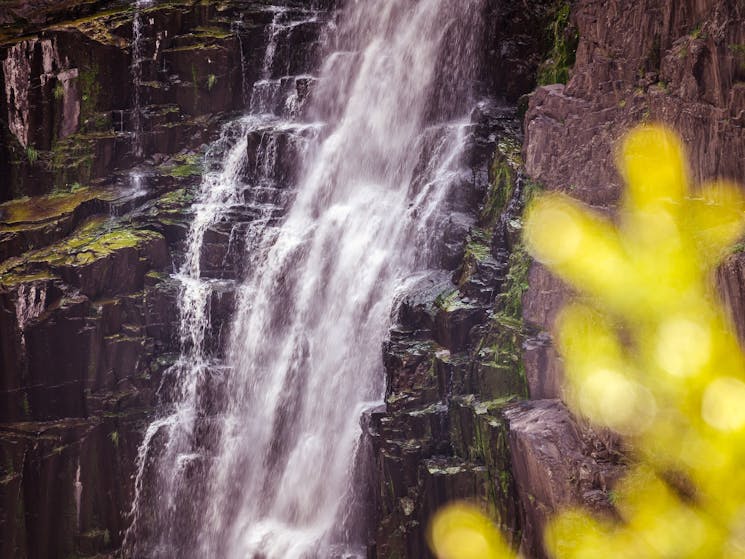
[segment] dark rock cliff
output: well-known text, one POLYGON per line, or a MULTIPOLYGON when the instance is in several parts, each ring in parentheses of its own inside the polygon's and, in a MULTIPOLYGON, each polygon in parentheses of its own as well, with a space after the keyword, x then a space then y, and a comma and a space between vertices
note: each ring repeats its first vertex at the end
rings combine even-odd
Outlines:
MULTIPOLYGON (((541 86, 531 95, 525 121, 524 161, 527 174, 550 190, 561 190, 607 213, 614 212, 623 186, 614 164, 617 141, 636 123, 660 121, 679 132, 688 148, 693 182, 725 177, 745 185, 745 120, 745 11, 741 2, 646 0, 640 2, 580 0, 572 3, 571 20, 579 35, 575 64, 567 84, 541 86)), ((568 505, 584 504, 593 507, 612 484, 623 461, 619 442, 606 435, 588 434, 581 423, 567 415, 561 400, 562 364, 551 344, 551 331, 556 314, 571 293, 542 267, 532 263, 529 274, 529 286, 524 296, 524 320, 539 332, 525 343, 525 367, 531 398, 537 399, 510 413, 513 470, 527 527, 522 542, 529 555, 543 556, 539 532, 548 514, 568 505), (595 480, 583 487, 582 478, 595 480)), ((743 258, 736 250, 719 270, 717 281, 743 338, 743 258)))

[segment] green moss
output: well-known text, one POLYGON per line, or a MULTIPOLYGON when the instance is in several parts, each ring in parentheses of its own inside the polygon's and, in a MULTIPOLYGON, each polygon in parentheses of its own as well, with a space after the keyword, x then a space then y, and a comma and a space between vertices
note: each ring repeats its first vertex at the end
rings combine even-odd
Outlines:
POLYGON ((516 168, 523 164, 522 157, 522 145, 518 140, 513 137, 502 137, 497 143, 497 150, 511 167, 516 168))
POLYGON ((53 90, 53 95, 56 100, 60 100, 63 98, 64 94, 64 88, 61 82, 59 81, 58 80, 53 90))
POLYGON ((492 257, 491 249, 492 229, 487 229, 475 228, 470 231, 466 244, 460 276, 458 283, 461 286, 468 281, 479 268, 479 264, 492 257))
POLYGON ((492 318, 487 332, 482 339, 475 354, 473 374, 474 389, 484 398, 505 401, 515 397, 522 398, 527 397, 527 384, 522 356, 523 352, 522 345, 525 337, 522 320, 511 317, 503 313, 498 313, 492 318))
POLYGON ((154 270, 149 270, 144 276, 149 279, 154 281, 155 283, 165 281, 170 277, 167 273, 154 270))
POLYGON ((178 178, 182 178, 201 174, 201 170, 200 166, 196 165, 188 164, 184 164, 175 166, 169 171, 168 175, 178 178))
POLYGON ((571 4, 567 1, 557 2, 553 18, 548 28, 551 45, 548 58, 539 66, 537 80, 539 85, 545 85, 557 83, 568 83, 570 69, 574 66, 577 45, 579 39, 576 29, 570 23, 571 4))
POLYGON ((658 90, 665 94, 669 94, 670 91, 669 86, 667 82, 663 80, 661 80, 657 82, 656 86, 658 90))
MULTIPOLYGON (((50 29, 74 29, 102 44, 113 45, 123 49, 126 45, 126 40, 111 31, 117 28, 131 18, 132 6, 128 4, 122 4, 119 6, 102 10, 96 10, 93 14, 80 18, 68 20, 55 25, 50 29)), ((76 10, 69 10, 69 13, 75 13, 76 10)))
POLYGON ((523 207, 528 207, 533 200, 535 196, 545 190, 544 186, 540 183, 536 181, 530 179, 526 179, 523 184, 523 190, 521 194, 523 207))
POLYGON ((101 86, 99 82, 99 67, 95 63, 90 66, 81 69, 78 77, 81 93, 81 120, 83 120, 91 115, 96 111, 101 91, 101 86))
POLYGON ((451 435, 457 455, 469 463, 484 466, 486 475, 486 505, 490 516, 500 526, 507 541, 515 546, 519 541, 519 531, 512 511, 516 497, 514 482, 510 472, 511 462, 507 424, 502 415, 502 410, 506 404, 514 401, 515 397, 506 397, 482 403, 472 395, 455 397, 451 409, 451 435))
MULTIPOLYGON (((10 268, 4 269, 0 265, 0 285, 7 287, 11 287, 26 283, 30 283, 44 281, 52 281, 60 279, 56 276, 45 270, 39 271, 22 269, 9 271, 10 268)), ((11 263, 11 261, 5 261, 11 263)))
POLYGON ((498 472, 499 482, 499 487, 504 494, 509 494, 510 486, 512 482, 512 478, 510 472, 507 470, 501 470, 498 472))
POLYGON ((142 241, 149 237, 158 236, 156 232, 125 229, 110 230, 105 232, 101 231, 102 220, 97 219, 90 222, 70 238, 64 240, 51 248, 51 252, 43 250, 33 257, 45 262, 53 262, 70 261, 74 263, 87 263, 106 256, 118 250, 137 247, 142 241))
POLYGON ((500 152, 496 152, 491 169, 491 183, 487 195, 486 201, 481 212, 480 221, 491 226, 495 224, 505 209, 508 202, 512 196, 514 185, 514 172, 512 167, 504 158, 500 152))
POLYGON ((492 232, 490 229, 474 228, 469 232, 467 247, 467 251, 473 254, 477 259, 482 260, 488 258, 491 254, 490 246, 492 237, 492 232))
POLYGON ((36 163, 39 158, 39 153, 37 149, 33 146, 28 146, 26 149, 26 156, 28 161, 32 166, 36 163))
POLYGON ((225 39, 231 36, 232 32, 223 28, 218 27, 214 26, 202 26, 194 28, 194 36, 197 37, 202 38, 225 39))
POLYGON ((745 71, 745 44, 730 44, 728 48, 732 54, 736 62, 739 69, 745 71))
POLYGON ((441 309, 446 312, 451 312, 460 309, 474 308, 473 306, 467 303, 463 302, 459 290, 455 289, 446 291, 437 296, 434 303, 436 307, 441 309))
POLYGON ((490 184, 486 199, 480 214, 480 223, 485 227, 492 227, 497 221, 506 208, 513 195, 517 171, 522 166, 521 145, 516 139, 509 137, 499 139, 490 170, 490 184))
POLYGON ((110 128, 110 117, 100 117, 94 114, 88 121, 89 127, 102 126, 105 130, 84 132, 72 135, 60 140, 56 141, 52 149, 50 168, 55 175, 55 183, 58 188, 69 189, 70 183, 90 182, 93 177, 93 166, 97 145, 102 142, 115 139, 116 135, 110 128))
POLYGON ((140 83, 140 86, 144 88, 159 89, 165 89, 166 85, 164 82, 156 81, 144 81, 140 83))
POLYGON ((506 277, 505 288, 502 298, 502 308, 504 313, 508 316, 517 319, 521 319, 522 315, 522 299, 529 286, 528 277, 530 266, 532 260, 524 246, 520 243, 512 252, 509 259, 509 269, 506 277))
POLYGON ((98 197, 108 198, 112 195, 111 191, 99 191, 76 184, 70 192, 61 192, 35 197, 24 197, 0 204, 0 231, 3 224, 35 223, 45 221, 63 216, 72 212, 83 203, 98 197))
POLYGON ((161 171, 164 175, 179 178, 183 178, 191 176, 197 176, 202 174, 202 156, 199 154, 183 154, 175 157, 172 165, 162 167, 161 171))
POLYGON ((32 274, 48 274, 57 268, 87 265, 125 248, 136 248, 147 241, 160 237, 159 233, 147 229, 111 228, 110 222, 104 216, 91 219, 81 226, 69 237, 52 245, 25 254, 21 257, 12 258, 0 263, 0 282, 5 285, 15 285, 20 279, 32 274))
POLYGON ((699 24, 693 29, 689 35, 692 40, 705 39, 708 37, 707 33, 703 29, 702 25, 699 24))
POLYGON ((194 195, 189 191, 185 189, 178 189, 165 194, 158 199, 157 203, 160 207, 181 206, 189 204, 193 201, 194 195))

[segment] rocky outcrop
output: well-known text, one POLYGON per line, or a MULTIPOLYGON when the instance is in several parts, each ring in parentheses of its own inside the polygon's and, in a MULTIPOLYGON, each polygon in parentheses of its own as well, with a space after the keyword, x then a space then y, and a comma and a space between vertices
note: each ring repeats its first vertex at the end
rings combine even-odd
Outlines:
POLYGON ((589 203, 602 206, 614 206, 620 193, 621 181, 615 171, 613 156, 616 140, 633 125, 643 121, 662 121, 676 129, 689 144, 692 178, 697 181, 717 177, 740 179, 744 175, 742 119, 745 106, 744 61, 742 50, 745 40, 741 9, 733 4, 718 2, 684 2, 680 4, 662 0, 647 0, 630 6, 620 2, 603 3, 588 1, 578 2, 572 12, 580 37, 573 74, 568 84, 539 88, 532 98, 526 120, 525 160, 528 172, 548 188, 566 190, 589 203), (566 149, 570 138, 572 149, 566 149))
MULTIPOLYGON (((571 20, 579 35, 576 61, 568 83, 539 87, 531 96, 525 120, 525 140, 523 152, 527 174, 550 190, 561 190, 595 207, 600 212, 613 214, 622 192, 622 181, 614 166, 617 141, 634 125, 658 120, 676 129, 688 144, 693 182, 720 178, 733 179, 745 184, 743 117, 745 113, 743 47, 745 32, 742 9, 732 2, 648 0, 638 2, 579 0, 572 4, 571 20)), ((524 297, 524 319, 538 332, 525 343, 526 374, 532 399, 554 399, 530 404, 526 409, 510 412, 519 422, 511 422, 514 471, 522 497, 524 525, 523 547, 529 555, 542 555, 541 530, 548 514, 579 503, 593 507, 596 498, 587 499, 566 479, 572 462, 587 452, 577 452, 585 438, 561 407, 563 374, 561 361, 550 340, 555 315, 572 293, 541 266, 534 262, 529 271, 529 287, 524 297)), ((742 256, 737 252, 728 259, 718 273, 718 284, 742 335, 742 256)), ((608 439, 606 448, 614 457, 620 443, 608 439)), ((590 470, 601 473, 606 469, 602 463, 590 470)), ((611 486, 612 474, 601 485, 611 486)))
MULTIPOLYGON (((151 410, 159 378, 177 347, 176 285, 169 277, 173 244, 168 242, 164 227, 157 228, 131 213, 126 220, 100 214, 104 207, 113 213, 133 202, 109 191, 93 196, 91 192, 16 201, 0 205, 0 211, 5 210, 0 227, 33 241, 35 248, 0 262, 0 323, 3 333, 0 351, 0 449, 3 471, 0 483, 4 503, 0 520, 0 546, 4 557, 63 557, 76 552, 84 557, 117 547, 127 524, 125 513, 132 496, 131 476, 139 442, 151 410), (51 231, 45 242, 41 236, 23 235, 27 228, 51 231), (15 221, 29 211, 34 219, 15 221), (102 204, 86 207, 92 199, 102 204)), ((169 193, 150 201, 151 205, 166 206, 169 193)))
MULTIPOLYGON (((583 443, 578 424, 558 401, 536 404, 524 402, 541 378, 535 378, 543 346, 550 346, 550 338, 535 336, 535 330, 523 317, 546 312, 543 303, 522 296, 529 283, 530 261, 520 243, 521 214, 525 204, 539 186, 525 178, 521 154, 522 134, 515 107, 478 117, 474 133, 478 139, 472 157, 473 171, 471 204, 464 213, 454 213, 445 239, 451 249, 442 262, 453 273, 428 275, 412 283, 397 309, 397 323, 383 352, 387 378, 386 408, 373 412, 367 421, 376 457, 379 520, 374 544, 377 557, 431 557, 426 541, 426 529, 433 514, 447 502, 466 499, 478 505, 494 519, 510 543, 536 556, 542 556, 540 536, 549 507, 567 504, 561 497, 572 494, 574 505, 594 498, 599 508, 608 508, 610 486, 573 483, 583 467, 591 478, 616 466, 593 458, 589 434, 583 443), (566 453, 550 470, 541 462, 557 453, 566 453)), ((490 94, 514 101, 534 87, 537 70, 551 48, 552 21, 564 4, 559 2, 536 2, 528 10, 522 2, 489 2, 493 17, 487 66, 494 71, 485 78, 490 94)), ((559 388, 545 385, 544 389, 552 398, 559 388)))
MULTIPOLYGON (((662 121, 677 130, 688 144, 693 182, 724 178, 742 181, 745 176, 745 137, 742 118, 745 111, 742 46, 745 42, 743 16, 737 6, 719 2, 685 2, 679 5, 663 0, 650 0, 629 6, 622 2, 600 3, 587 0, 575 3, 572 16, 580 37, 574 69, 567 85, 558 84, 539 88, 531 98, 525 121, 526 133, 524 152, 527 173, 550 190, 562 190, 606 212, 617 206, 622 184, 613 163, 617 140, 634 125, 647 121, 662 121)), ((549 332, 557 311, 568 292, 537 264, 531 269, 530 288, 526 296, 526 319, 549 332)), ((558 397, 562 369, 546 343, 541 345, 530 360, 537 365, 529 374, 539 397, 558 397)))

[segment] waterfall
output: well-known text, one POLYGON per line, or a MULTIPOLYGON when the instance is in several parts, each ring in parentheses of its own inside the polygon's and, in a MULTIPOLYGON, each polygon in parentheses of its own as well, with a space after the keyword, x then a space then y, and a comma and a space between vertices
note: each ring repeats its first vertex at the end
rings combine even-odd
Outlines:
MULTIPOLYGON (((466 170, 463 158, 475 100, 476 53, 482 31, 482 0, 368 0, 347 2, 330 37, 309 106, 297 111, 297 87, 287 89, 289 67, 276 58, 297 27, 320 16, 311 11, 275 9, 267 34, 263 71, 253 89, 248 115, 224 127, 220 138, 209 150, 183 265, 179 271, 182 353, 161 386, 163 413, 148 428, 140 449, 132 523, 125 540, 125 551, 135 557, 210 557, 279 559, 364 556, 366 512, 361 414, 383 400, 385 385, 380 348, 390 327, 393 301, 413 275, 438 267, 442 230, 466 170), (245 248, 239 276, 231 279, 205 267, 208 240, 226 227, 245 248), (235 292, 234 315, 224 350, 215 347, 212 311, 215 293, 235 292)), ((304 74, 288 81, 296 86, 313 78, 304 74)))
POLYGON ((77 466, 75 479, 73 487, 76 509, 76 529, 77 533, 80 533, 82 512, 81 505, 82 499, 83 485, 81 479, 81 468, 80 459, 79 457, 77 466))
POLYGON ((135 0, 134 7, 132 38, 132 60, 131 69, 133 88, 133 102, 132 111, 133 133, 133 151, 136 157, 142 157, 144 152, 143 139, 143 127, 144 127, 142 110, 141 89, 143 74, 142 65, 145 54, 144 49, 143 24, 142 8, 151 4, 154 0, 135 0))
POLYGON ((46 307, 47 299, 47 290, 45 285, 22 284, 18 287, 15 305, 17 325, 21 336, 21 344, 22 348, 26 349, 25 330, 26 326, 33 320, 43 313, 46 307))
POLYGON ((240 20, 232 23, 231 26, 231 30, 235 35, 238 41, 241 66, 241 99, 245 105, 247 101, 247 93, 249 86, 247 76, 247 64, 244 41, 243 39, 244 25, 242 18, 240 20))

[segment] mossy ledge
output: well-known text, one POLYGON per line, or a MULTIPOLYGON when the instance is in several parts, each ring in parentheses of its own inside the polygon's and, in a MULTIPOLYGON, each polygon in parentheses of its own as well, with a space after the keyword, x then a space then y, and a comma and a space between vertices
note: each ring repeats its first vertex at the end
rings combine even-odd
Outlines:
POLYGON ((152 230, 123 227, 112 223, 109 218, 99 216, 87 220, 70 236, 49 246, 29 252, 19 257, 11 258, 0 264, 0 285, 7 288, 25 282, 28 278, 37 276, 56 277, 61 270, 87 266, 125 249, 134 249, 137 253, 148 244, 163 239, 161 234, 152 230))

